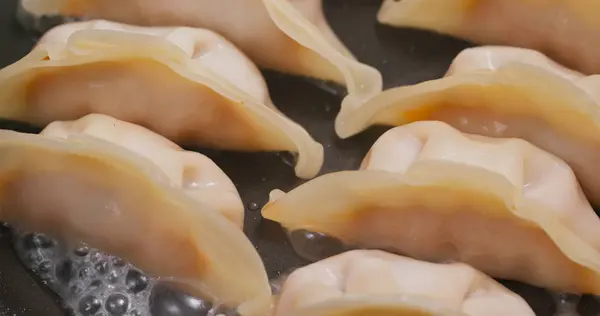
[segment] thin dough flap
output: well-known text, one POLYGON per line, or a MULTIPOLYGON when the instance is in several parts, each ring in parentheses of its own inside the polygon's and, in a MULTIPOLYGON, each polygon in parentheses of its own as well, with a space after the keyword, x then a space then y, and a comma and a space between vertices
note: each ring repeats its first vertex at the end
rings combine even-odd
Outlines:
POLYGON ((283 195, 273 194, 274 199, 263 208, 263 217, 280 222, 290 232, 300 229, 323 233, 339 239, 351 246, 388 250, 428 261, 454 260, 467 263, 491 276, 517 280, 558 290, 600 294, 600 221, 584 197, 572 171, 563 161, 519 139, 497 139, 463 134, 442 122, 419 122, 390 130, 377 141, 365 159, 360 171, 345 171, 321 176, 283 195))
POLYGON ((25 121, 42 126, 57 120, 73 120, 91 113, 100 113, 144 126, 178 143, 195 144, 223 149, 262 151, 289 151, 298 154, 296 173, 302 177, 312 177, 319 171, 323 158, 323 149, 303 128, 286 117, 272 105, 265 83, 256 67, 240 52, 223 38, 210 31, 188 28, 153 28, 137 27, 105 21, 92 21, 62 25, 48 32, 33 51, 24 58, 0 71, 0 101, 3 105, 0 109, 1 117, 25 121))

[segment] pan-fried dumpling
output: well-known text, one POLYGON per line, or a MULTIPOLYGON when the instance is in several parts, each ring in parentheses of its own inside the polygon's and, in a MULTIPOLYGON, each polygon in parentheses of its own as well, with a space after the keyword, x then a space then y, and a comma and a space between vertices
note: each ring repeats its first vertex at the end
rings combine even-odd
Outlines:
POLYGON ((147 26, 186 26, 206 28, 215 31, 234 43, 260 66, 298 75, 345 83, 349 94, 343 103, 342 114, 353 109, 382 90, 382 77, 376 69, 356 61, 330 28, 323 14, 321 0, 188 0, 48 0, 21 0, 23 10, 37 17, 60 15, 70 17, 81 17, 112 20, 119 22, 147 26))
POLYGON ((597 44, 597 39, 600 35, 600 26, 597 22, 597 16, 600 12, 600 2, 593 0, 554 1, 550 0, 527 1, 509 0, 487 0, 483 1, 473 0, 385 0, 377 18, 380 22, 391 26, 416 28, 429 30, 462 38, 482 44, 506 45, 539 50, 565 65, 588 74, 600 74, 600 44, 597 44))
POLYGON ((449 260, 463 262, 494 277, 517 280, 544 287, 567 292, 600 293, 600 220, 584 197, 572 171, 563 161, 520 139, 502 139, 463 134, 443 122, 418 122, 389 130, 376 142, 363 162, 361 170, 340 172, 319 177, 285 194, 272 192, 272 201, 263 208, 263 217, 279 222, 291 232, 292 240, 299 237, 293 233, 300 230, 322 233, 355 247, 387 250, 422 260, 437 262, 449 260))
POLYGON ((42 125, 55 121, 77 119, 89 113, 99 113, 144 126, 178 143, 191 143, 223 149, 269 151, 290 151, 298 154, 296 175, 306 178, 316 175, 322 165, 323 150, 302 127, 288 119, 271 104, 266 86, 257 68, 240 52, 222 37, 207 30, 187 28, 148 28, 131 26, 104 21, 92 21, 62 25, 48 32, 33 51, 24 58, 0 71, 0 116, 42 125))
POLYGON ((71 243, 82 241, 91 246, 123 258, 152 275, 184 285, 186 290, 213 303, 239 308, 242 314, 261 315, 269 308, 271 292, 262 262, 254 247, 239 228, 217 212, 172 184, 170 177, 153 162, 123 147, 83 133, 58 137, 50 136, 58 129, 55 124, 45 135, 25 134, 4 130, 0 132, 0 172, 2 183, 0 190, 0 221, 9 222, 25 230, 42 232, 71 243))
POLYGON ((188 195, 197 200, 216 210, 240 227, 243 227, 244 213, 244 207, 236 188, 231 181, 219 167, 210 158, 195 152, 187 151, 161 136, 145 128, 104 115, 98 114, 90 114, 76 121, 59 121, 51 123, 40 133, 44 135, 66 139, 73 135, 89 135, 122 146, 151 161, 167 175, 173 185, 184 190, 188 195))
POLYGON ((533 312, 524 300, 487 276, 467 265, 459 263, 447 264, 428 263, 375 250, 353 250, 295 270, 285 281, 276 309, 275 316, 301 315, 306 316, 328 315, 381 315, 375 312, 358 314, 358 311, 385 311, 382 315, 407 315, 432 316, 436 315, 487 316, 535 316, 533 312))
POLYGON ((512 137, 524 139, 566 161, 573 169, 587 196, 593 204, 600 204, 600 182, 597 176, 600 172, 600 166, 596 161, 600 153, 600 76, 585 76, 561 66, 539 53, 531 50, 507 47, 479 47, 465 50, 456 57, 446 77, 411 86, 390 89, 375 97, 354 114, 351 124, 343 127, 341 133, 346 137, 354 134, 373 124, 398 125, 421 120, 437 120, 446 122, 464 132, 493 137, 512 137))

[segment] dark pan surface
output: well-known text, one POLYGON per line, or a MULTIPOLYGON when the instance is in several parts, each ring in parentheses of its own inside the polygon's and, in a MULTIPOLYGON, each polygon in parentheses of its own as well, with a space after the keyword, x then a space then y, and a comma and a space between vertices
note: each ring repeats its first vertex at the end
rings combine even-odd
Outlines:
MULTIPOLYGON (((335 31, 360 60, 378 68, 383 74, 386 87, 412 84, 442 76, 454 56, 470 44, 465 42, 420 31, 395 29, 377 24, 374 18, 381 0, 324 0, 327 17, 335 31)), ((277 278, 306 263, 293 252, 278 224, 262 219, 259 210, 266 201, 271 190, 277 188, 288 191, 302 182, 294 176, 289 157, 285 154, 248 154, 199 150, 214 159, 234 181, 246 205, 246 232, 255 244, 265 263, 270 277, 277 278)), ((264 74, 274 101, 282 111, 305 127, 325 147, 326 157, 322 173, 357 168, 362 158, 374 141, 385 130, 381 128, 372 129, 348 140, 341 140, 336 137, 333 128, 333 120, 338 110, 342 95, 338 89, 308 80, 266 71, 264 74)), ((54 297, 23 269, 12 253, 7 235, 2 237, 0 232, 0 316, 63 316, 62 312, 54 297)), ((5 66, 24 56, 34 43, 34 38, 23 31, 13 19, 17 0, 1 0, 0 5, 0 66, 5 66)), ((515 282, 503 282, 526 299, 539 316, 553 316, 557 310, 553 293, 515 282)), ((592 297, 583 297, 579 303, 578 311, 581 316, 594 316, 600 314, 600 303, 592 297)), ((17 129, 21 131, 37 131, 15 122, 0 122, 0 128, 17 129)))

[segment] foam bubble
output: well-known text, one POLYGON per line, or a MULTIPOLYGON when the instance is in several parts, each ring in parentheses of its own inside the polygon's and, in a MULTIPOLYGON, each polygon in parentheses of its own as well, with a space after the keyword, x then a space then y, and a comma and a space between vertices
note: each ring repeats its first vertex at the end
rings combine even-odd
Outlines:
POLYGON ((232 311, 213 306, 208 301, 186 294, 147 275, 133 265, 120 258, 81 244, 71 248, 42 234, 16 231, 13 236, 14 249, 23 264, 37 275, 43 283, 62 298, 67 315, 80 316, 210 316, 232 311))

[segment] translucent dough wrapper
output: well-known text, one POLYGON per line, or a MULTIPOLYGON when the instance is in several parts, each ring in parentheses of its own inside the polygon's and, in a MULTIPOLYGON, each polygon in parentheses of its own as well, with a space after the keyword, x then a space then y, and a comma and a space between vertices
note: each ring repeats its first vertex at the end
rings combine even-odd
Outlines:
POLYGON ((375 97, 354 114, 352 122, 344 132, 346 138, 373 124, 398 125, 424 120, 437 120, 446 122, 464 132, 493 137, 512 137, 524 139, 566 161, 573 169, 587 196, 593 204, 600 204, 600 182, 597 176, 600 172, 596 159, 600 154, 600 76, 585 76, 556 64, 540 53, 530 50, 506 47, 479 47, 465 50, 457 56, 445 78, 425 82, 415 85, 390 89, 375 97))
POLYGON ((535 316, 533 312, 524 300, 487 276, 465 264, 437 264, 424 262, 375 250, 355 250, 338 255, 296 270, 288 277, 282 289, 274 316, 291 315, 334 316, 366 315, 423 316, 429 315, 450 316, 535 316))
POLYGON ((50 30, 26 57, 0 71, 0 116, 42 126, 56 120, 74 120, 91 113, 99 113, 144 126, 178 143, 195 144, 223 149, 255 151, 289 151, 298 154, 296 174, 307 179, 317 174, 322 164, 323 150, 303 128, 280 113, 270 101, 266 86, 257 68, 239 51, 222 37, 207 30, 187 28, 153 28, 137 27, 104 21, 91 21, 63 25, 50 30))
POLYGON ((505 45, 533 49, 543 52, 563 64, 588 74, 600 74, 600 45, 597 40, 600 35, 600 23, 597 18, 600 11, 600 2, 593 0, 576 0, 564 1, 542 0, 528 1, 508 0, 403 0, 385 0, 378 15, 378 21, 391 26, 418 28, 459 37, 480 44, 505 45))
POLYGON ((292 74, 344 83, 348 91, 348 95, 344 100, 338 121, 344 122, 346 113, 351 111, 382 90, 382 78, 380 73, 374 68, 356 61, 330 28, 323 13, 321 0, 290 1, 284 0, 179 0, 172 1, 160 0, 21 0, 22 11, 32 13, 35 20, 45 17, 57 16, 104 19, 145 26, 186 26, 206 28, 215 31, 234 43, 254 61, 261 66, 292 74))
POLYGON ((59 121, 51 123, 42 131, 41 135, 66 139, 74 135, 86 135, 94 137, 119 145, 152 162, 165 173, 175 187, 179 187, 191 197, 214 209, 237 225, 242 229, 244 218, 244 207, 236 188, 223 171, 211 160, 207 157, 198 153, 184 150, 174 143, 148 129, 101 114, 90 114, 75 121, 59 121))
POLYGON ((290 231, 301 229, 323 233, 341 240, 347 244, 361 248, 383 249, 427 261, 455 261, 464 262, 494 277, 517 280, 543 287, 566 292, 600 293, 600 220, 584 197, 572 171, 563 161, 520 139, 499 139, 463 134, 443 122, 419 122, 387 131, 374 145, 364 161, 360 171, 345 171, 321 176, 285 194, 272 194, 273 200, 262 209, 263 217, 279 222, 290 231))
POLYGON ((124 258, 152 275, 183 284, 195 294, 232 307, 240 306, 240 312, 250 315, 263 315, 270 301, 270 287, 261 259, 250 242, 239 228, 212 209, 193 198, 174 185, 167 175, 152 162, 118 145, 82 134, 59 138, 42 135, 25 134, 9 131, 0 131, 0 171, 2 182, 0 189, 0 220, 14 224, 27 230, 43 232, 72 242, 84 241, 91 246, 124 258))

